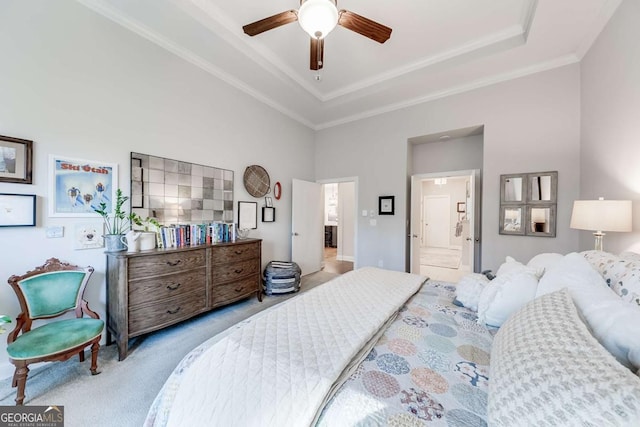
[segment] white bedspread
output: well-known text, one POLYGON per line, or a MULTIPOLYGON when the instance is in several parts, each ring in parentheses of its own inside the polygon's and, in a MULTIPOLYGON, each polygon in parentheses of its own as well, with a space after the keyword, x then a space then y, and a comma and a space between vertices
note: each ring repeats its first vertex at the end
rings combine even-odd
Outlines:
POLYGON ((168 426, 308 426, 312 422, 335 381, 362 347, 376 335, 381 327, 420 287, 426 278, 422 276, 367 267, 341 276, 323 285, 256 315, 222 338, 195 361, 181 382, 171 408, 168 426))

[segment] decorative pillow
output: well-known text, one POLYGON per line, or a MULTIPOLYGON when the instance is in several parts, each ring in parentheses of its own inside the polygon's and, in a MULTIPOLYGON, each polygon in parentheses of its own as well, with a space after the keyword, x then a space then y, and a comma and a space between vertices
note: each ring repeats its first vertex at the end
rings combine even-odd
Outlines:
POLYGON ((637 331, 637 325, 640 325, 640 309, 636 306, 620 299, 606 284, 604 280, 589 264, 584 257, 577 253, 572 253, 565 256, 557 266, 545 273, 538 285, 537 297, 567 287, 575 304, 600 343, 625 366, 640 368, 640 335, 637 331))
POLYGON ((552 268, 562 259, 564 255, 557 253, 542 253, 535 256, 527 263, 527 267, 535 269, 536 271, 540 273, 539 276, 542 277, 543 273, 548 270, 552 268))
POLYGON ((473 273, 462 277, 456 286, 456 300, 460 302, 464 306, 474 311, 478 311, 478 302, 482 291, 489 282, 489 280, 484 274, 473 273))
POLYGON ((538 279, 534 271, 523 266, 523 269, 512 273, 499 275, 486 286, 481 293, 478 305, 478 323, 496 327, 500 327, 509 316, 528 302, 535 298, 538 284, 538 279))
POLYGON ((568 292, 562 289, 533 300, 511 317, 497 333, 492 344, 488 401, 488 424, 492 426, 573 426, 636 425, 640 417, 640 379, 616 361, 591 335, 579 316, 568 292))
POLYGON ((496 276, 504 275, 515 272, 520 271, 527 267, 518 261, 516 261, 513 257, 507 256, 504 263, 499 267, 496 273, 496 276))
POLYGON ((619 256, 605 252, 592 250, 594 251, 586 251, 582 253, 592 267, 601 274, 610 288, 625 301, 640 305, 640 262, 637 257, 640 255, 632 252, 624 252, 619 256))

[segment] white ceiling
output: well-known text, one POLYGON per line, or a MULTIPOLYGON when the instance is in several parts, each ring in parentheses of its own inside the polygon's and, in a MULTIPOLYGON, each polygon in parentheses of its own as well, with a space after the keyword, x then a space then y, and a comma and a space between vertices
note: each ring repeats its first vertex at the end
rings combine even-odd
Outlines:
POLYGON ((294 119, 316 130, 351 121, 514 78, 580 61, 622 0, 339 0, 337 8, 351 11, 393 28, 392 36, 385 44, 380 44, 339 26, 325 38, 324 66, 317 81, 317 72, 309 70, 309 38, 296 22, 250 37, 242 32, 243 25, 299 6, 299 0, 77 0, 88 7, 187 60, 294 119))

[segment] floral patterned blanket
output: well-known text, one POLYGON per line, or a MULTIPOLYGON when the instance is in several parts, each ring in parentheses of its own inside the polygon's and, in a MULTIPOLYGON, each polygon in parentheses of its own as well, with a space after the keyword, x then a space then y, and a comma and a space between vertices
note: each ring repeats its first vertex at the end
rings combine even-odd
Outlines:
POLYGON ((370 426, 377 425, 400 426, 462 426, 475 427, 486 426, 489 356, 494 332, 476 323, 476 313, 453 304, 455 297, 455 287, 449 283, 428 281, 417 294, 408 301, 398 316, 354 374, 344 383, 322 412, 318 426, 370 426))

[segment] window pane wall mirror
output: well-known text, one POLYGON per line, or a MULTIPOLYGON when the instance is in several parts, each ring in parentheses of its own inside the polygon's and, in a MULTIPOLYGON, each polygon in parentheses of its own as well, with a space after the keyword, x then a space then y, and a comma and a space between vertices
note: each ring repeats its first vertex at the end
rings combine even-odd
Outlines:
POLYGON ((556 237, 556 219, 558 176, 558 171, 500 175, 500 206, 499 233, 509 235, 520 235, 550 237, 556 237))

